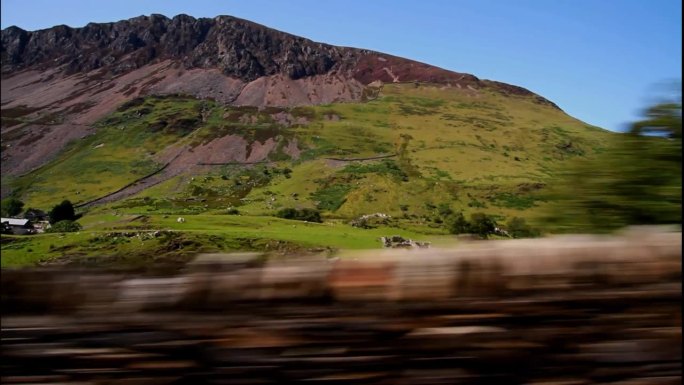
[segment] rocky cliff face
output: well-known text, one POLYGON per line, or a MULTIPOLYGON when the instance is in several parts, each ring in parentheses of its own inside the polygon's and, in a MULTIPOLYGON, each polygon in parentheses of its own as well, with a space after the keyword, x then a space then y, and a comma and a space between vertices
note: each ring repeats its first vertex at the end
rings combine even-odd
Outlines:
MULTIPOLYGON (((282 75, 293 80, 319 75, 336 75, 356 80, 365 85, 380 80, 384 82, 413 81, 433 82, 479 88, 487 86, 504 90, 511 86, 497 83, 484 83, 474 76, 450 71, 410 60, 366 50, 328 45, 278 31, 244 20, 228 16, 220 16, 210 19, 180 15, 173 18, 153 14, 113 23, 91 23, 82 28, 72 28, 62 25, 48 29, 30 32, 13 26, 2 31, 0 53, 3 77, 10 76, 18 71, 29 69, 43 70, 60 68, 67 74, 85 73, 95 70, 117 75, 167 60, 172 60, 187 69, 218 69, 224 75, 247 83, 266 76, 282 75)), ((531 94, 528 90, 521 89, 523 94, 531 94)))
POLYGON ((328 73, 332 69, 350 65, 366 51, 356 49, 342 48, 318 43, 271 29, 251 22, 223 15, 212 19, 201 18, 197 19, 183 14, 170 19, 160 15, 150 15, 112 23, 97 24, 91 23, 82 28, 71 28, 63 25, 30 33, 14 26, 2 31, 2 73, 8 73, 27 68, 46 68, 64 66, 68 73, 85 72, 104 68, 116 74, 122 73, 166 59, 178 60, 187 68, 218 68, 225 75, 249 82, 263 76, 284 74, 293 79, 328 73))
POLYGON ((40 31, 26 31, 14 26, 2 30, 0 51, 2 84, 2 171, 16 175, 28 172, 47 162, 69 142, 94 132, 93 123, 126 101, 144 95, 179 93, 212 99, 226 104, 260 106, 289 106, 362 101, 367 88, 390 82, 430 82, 458 88, 474 95, 484 88, 502 93, 535 97, 540 104, 555 105, 523 88, 496 82, 483 81, 472 75, 454 72, 406 59, 367 50, 334 46, 315 42, 230 16, 198 19, 182 14, 171 19, 161 15, 151 15, 110 23, 91 23, 80 29, 62 25, 40 31))

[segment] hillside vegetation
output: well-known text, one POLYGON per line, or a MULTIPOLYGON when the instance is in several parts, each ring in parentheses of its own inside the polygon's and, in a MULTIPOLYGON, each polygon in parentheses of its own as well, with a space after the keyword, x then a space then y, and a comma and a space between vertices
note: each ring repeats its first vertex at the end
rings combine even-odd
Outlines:
MULTIPOLYGON (((224 217, 228 214, 238 222, 247 216, 268 221, 282 208, 319 209, 325 222, 347 223, 360 216, 379 212, 390 217, 379 225, 410 234, 448 234, 447 214, 485 212, 502 223, 516 216, 534 222, 554 200, 548 192, 559 172, 573 160, 591 159, 603 151, 614 134, 578 121, 556 108, 529 96, 509 95, 485 89, 477 91, 431 84, 401 83, 368 90, 364 103, 344 103, 290 108, 225 106, 215 102, 181 95, 156 96, 134 99, 97 123, 97 133, 75 141, 51 163, 29 174, 6 181, 29 207, 48 209, 66 198, 80 205, 117 190, 166 166, 164 179, 135 194, 113 201, 84 208, 85 216, 109 216, 144 215, 154 218, 201 215, 196 218, 224 217)), ((336 241, 299 239, 298 230, 276 236, 265 232, 253 239, 272 239, 308 246, 344 247, 336 241)), ((216 249, 242 249, 229 243, 216 249)))
POLYGON ((561 166, 571 159, 592 156, 603 150, 611 133, 582 123, 552 107, 538 104, 531 98, 508 96, 486 91, 471 93, 456 88, 411 84, 387 84, 376 99, 357 104, 349 103, 287 109, 224 106, 181 96, 137 99, 120 107, 118 111, 100 121, 97 133, 76 141, 56 160, 35 172, 11 181, 18 195, 31 207, 48 207, 64 199, 82 203, 111 192, 159 168, 164 162, 159 156, 185 144, 191 152, 202 145, 225 136, 236 135, 246 139, 246 153, 269 140, 276 143, 258 165, 247 165, 237 161, 213 166, 197 167, 113 206, 131 212, 208 212, 236 206, 251 214, 268 215, 283 207, 320 207, 327 216, 346 218, 379 211, 396 216, 425 216, 431 214, 431 207, 446 203, 459 210, 485 210, 500 215, 531 215, 543 202, 543 192, 561 166), (344 159, 393 155, 379 160, 349 161, 344 159), (298 148, 295 154, 284 151, 293 141, 298 148), (199 199, 203 205, 190 204, 199 199))

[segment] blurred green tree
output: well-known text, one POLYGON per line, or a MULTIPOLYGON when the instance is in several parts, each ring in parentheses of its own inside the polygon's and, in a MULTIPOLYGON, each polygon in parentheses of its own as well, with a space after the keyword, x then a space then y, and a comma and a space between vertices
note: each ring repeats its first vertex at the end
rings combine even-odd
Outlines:
POLYGON ((24 203, 18 199, 12 197, 2 200, 1 205, 2 217, 13 217, 19 214, 22 210, 24 206, 24 203))
POLYGON ((469 233, 471 230, 470 224, 465 218, 462 212, 457 212, 450 217, 447 225, 450 233, 453 234, 460 234, 469 233))
POLYGON ((489 235, 494 234, 496 230, 497 224, 493 217, 487 215, 483 213, 471 213, 470 229, 473 233, 478 235, 485 240, 489 235))
POLYGON ((536 237, 540 235, 539 231, 527 224, 524 218, 514 217, 506 223, 506 229, 510 236, 514 238, 527 238, 536 237))
POLYGON ((644 119, 632 124, 629 131, 618 135, 605 151, 593 159, 582 161, 566 173, 552 197, 556 202, 545 221, 553 230, 562 232, 573 231, 606 232, 630 225, 671 224, 681 223, 682 149, 681 91, 677 100, 657 104, 645 110, 644 119))

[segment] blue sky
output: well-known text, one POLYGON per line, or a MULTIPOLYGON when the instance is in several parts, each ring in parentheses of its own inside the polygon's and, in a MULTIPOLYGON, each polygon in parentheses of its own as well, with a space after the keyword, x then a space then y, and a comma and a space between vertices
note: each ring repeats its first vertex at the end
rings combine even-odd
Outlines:
POLYGON ((641 110, 662 92, 662 84, 681 80, 682 64, 682 1, 677 0, 393 0, 298 1, 266 0, 117 0, 113 1, 43 0, 1 0, 1 28, 15 25, 31 31, 59 24, 79 27, 91 22, 107 22, 155 13, 171 16, 182 13, 197 17, 236 16, 317 41, 338 45, 371 49, 428 63, 459 72, 467 72, 484 79, 492 79, 525 87, 553 101, 571 115, 588 123, 616 131, 623 130, 629 122, 639 118, 641 110))

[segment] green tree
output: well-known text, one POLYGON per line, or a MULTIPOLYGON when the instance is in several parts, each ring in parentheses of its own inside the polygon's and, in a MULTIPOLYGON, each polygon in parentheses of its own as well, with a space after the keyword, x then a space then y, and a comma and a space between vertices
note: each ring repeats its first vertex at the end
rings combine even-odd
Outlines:
POLYGON ((321 213, 317 210, 304 208, 300 211, 299 211, 297 219, 304 221, 314 222, 321 223, 322 221, 320 214, 321 213))
POLYGON ((437 210, 439 215, 443 220, 448 218, 449 217, 454 214, 454 213, 449 204, 447 203, 441 203, 437 206, 437 210))
POLYGON ((483 213, 475 213, 471 215, 471 219, 470 223, 471 231, 481 237, 486 239, 490 235, 494 233, 497 225, 496 221, 491 217, 483 213))
POLYGON ((2 200, 1 205, 2 217, 12 217, 18 215, 22 210, 24 206, 24 202, 23 202, 18 199, 12 197, 2 200))
POLYGON ((567 172, 552 198, 557 202, 552 208, 552 212, 546 219, 546 223, 558 231, 577 231, 606 232, 628 225, 681 223, 682 147, 681 97, 677 101, 661 103, 648 108, 644 113, 644 119, 633 124, 627 133, 617 134, 603 153, 593 159, 582 161, 567 172))
POLYGON ((53 208, 49 213, 49 223, 54 224, 58 222, 66 220, 73 221, 77 219, 72 203, 68 200, 64 200, 59 204, 53 207, 53 208))
POLYGON ((321 223, 322 219, 318 210, 311 209, 305 208, 300 210, 292 208, 285 208, 280 210, 276 214, 276 216, 281 218, 312 222, 316 222, 321 223))
POLYGON ((518 217, 514 217, 508 221, 506 225, 506 229, 509 235, 514 238, 523 238, 534 237, 539 236, 539 231, 533 228, 526 223, 525 219, 518 217))
POLYGON ((461 234, 470 233, 471 229, 470 225, 464 216, 462 212, 457 212, 451 216, 448 225, 449 232, 452 234, 461 234))
POLYGON ((293 208, 283 208, 276 213, 276 216, 281 218, 288 219, 295 219, 297 215, 297 210, 293 208))

